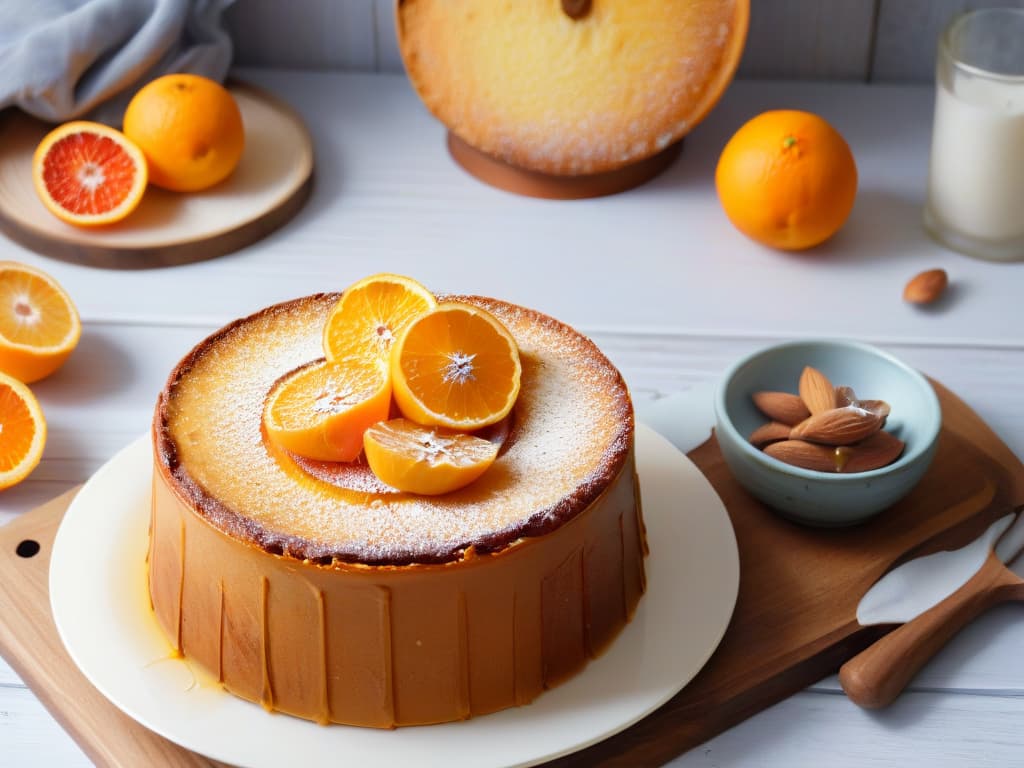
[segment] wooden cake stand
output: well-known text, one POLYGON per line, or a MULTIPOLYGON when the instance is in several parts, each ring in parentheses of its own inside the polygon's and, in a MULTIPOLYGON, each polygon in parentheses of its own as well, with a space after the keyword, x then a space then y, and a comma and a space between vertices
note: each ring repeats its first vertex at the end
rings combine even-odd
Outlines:
POLYGON ((449 131, 447 135, 447 145, 452 158, 470 174, 487 184, 517 194, 539 198, 568 200, 600 197, 619 193, 638 186, 652 179, 667 169, 683 147, 681 140, 652 156, 613 171, 577 176, 561 176, 543 173, 514 166, 477 149, 449 131))

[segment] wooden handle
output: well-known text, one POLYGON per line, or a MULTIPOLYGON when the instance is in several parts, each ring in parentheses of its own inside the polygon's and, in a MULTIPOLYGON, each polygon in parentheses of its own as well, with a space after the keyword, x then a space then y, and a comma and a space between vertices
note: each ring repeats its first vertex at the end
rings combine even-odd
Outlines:
POLYGON ((992 552, 976 574, 955 592, 928 610, 893 631, 844 664, 839 670, 839 680, 849 699, 860 706, 873 709, 887 706, 895 699, 926 662, 936 653, 961 629, 990 606, 1011 596, 1010 592, 1002 588, 1016 585, 1018 581, 992 552))

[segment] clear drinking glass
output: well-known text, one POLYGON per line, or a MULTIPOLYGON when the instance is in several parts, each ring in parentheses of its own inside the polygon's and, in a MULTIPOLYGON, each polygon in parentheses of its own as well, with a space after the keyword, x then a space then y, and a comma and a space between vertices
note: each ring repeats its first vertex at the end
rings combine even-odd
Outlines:
POLYGON ((954 19, 940 37, 936 78, 936 96, 925 225, 936 239, 954 249, 979 258, 1003 261, 1024 260, 1024 8, 973 10, 954 19))

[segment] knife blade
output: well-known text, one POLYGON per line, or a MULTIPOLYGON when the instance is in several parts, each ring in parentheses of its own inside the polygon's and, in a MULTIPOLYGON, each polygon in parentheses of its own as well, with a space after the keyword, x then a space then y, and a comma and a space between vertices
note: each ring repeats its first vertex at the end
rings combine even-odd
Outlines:
MULTIPOLYGON (((976 539, 960 549, 939 552, 907 561, 889 572, 872 586, 859 602, 856 615, 859 624, 863 626, 893 623, 906 623, 949 596, 969 580, 983 564, 993 544, 1014 521, 1012 513, 998 519, 976 539)), ((1024 530, 1019 521, 1014 530, 1019 529, 1024 537, 1024 530)))

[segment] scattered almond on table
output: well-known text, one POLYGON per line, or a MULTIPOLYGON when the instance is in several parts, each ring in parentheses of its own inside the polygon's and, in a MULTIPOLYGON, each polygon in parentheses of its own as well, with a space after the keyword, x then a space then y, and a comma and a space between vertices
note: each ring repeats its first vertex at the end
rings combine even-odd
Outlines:
POLYGON ((882 429, 891 410, 889 404, 882 400, 860 400, 851 387, 833 385, 823 373, 809 365, 803 370, 798 386, 800 395, 785 392, 761 391, 753 394, 754 405, 771 421, 755 429, 748 438, 752 444, 774 458, 801 468, 825 472, 846 473, 862 472, 886 466, 896 460, 903 452, 905 443, 882 429))
POLYGON ((903 297, 906 302, 917 304, 927 304, 938 300, 944 293, 948 285, 948 275, 944 269, 932 269, 920 273, 913 277, 904 287, 903 297))

